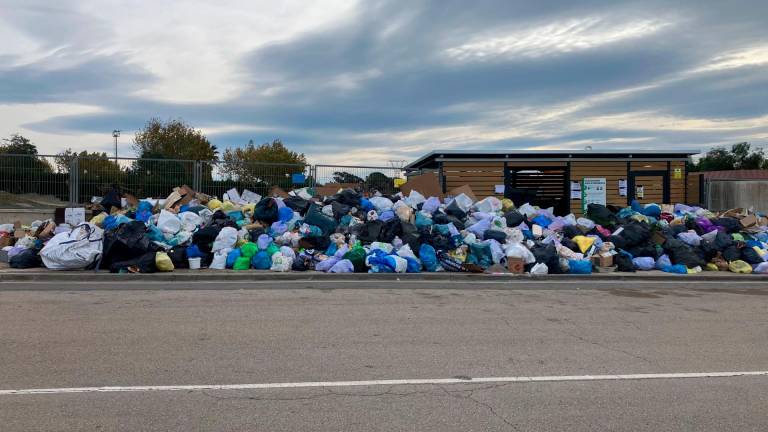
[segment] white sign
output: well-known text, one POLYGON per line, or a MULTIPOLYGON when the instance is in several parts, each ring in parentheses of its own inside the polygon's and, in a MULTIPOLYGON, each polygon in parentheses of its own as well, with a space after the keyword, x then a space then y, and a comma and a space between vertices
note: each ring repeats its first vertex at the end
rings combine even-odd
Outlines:
POLYGON ((586 213, 588 204, 597 204, 606 205, 606 178, 584 178, 582 181, 582 210, 586 213))
POLYGON ((626 179, 621 179, 618 181, 619 195, 622 196, 627 196, 628 192, 628 188, 627 181, 626 179))
POLYGON ((635 198, 639 199, 643 199, 644 197, 644 186, 640 185, 638 186, 636 186, 635 198))
POLYGON ((64 221, 71 226, 74 227, 84 222, 85 222, 85 208, 65 208, 64 221))
POLYGON ((570 188, 570 199, 581 199, 581 186, 579 182, 575 181, 571 181, 570 188))
POLYGON ((504 194, 505 192, 505 185, 501 184, 502 185, 495 185, 495 193, 498 194, 504 194))

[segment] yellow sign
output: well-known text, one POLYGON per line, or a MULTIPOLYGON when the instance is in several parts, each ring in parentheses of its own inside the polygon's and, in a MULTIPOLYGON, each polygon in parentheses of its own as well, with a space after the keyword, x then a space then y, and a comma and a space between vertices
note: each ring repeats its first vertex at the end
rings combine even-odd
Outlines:
POLYGON ((675 168, 673 174, 673 178, 676 179, 682 179, 682 169, 680 168, 675 168))
POLYGON ((406 179, 400 178, 395 178, 394 181, 394 187, 398 188, 402 186, 402 185, 406 183, 406 179))

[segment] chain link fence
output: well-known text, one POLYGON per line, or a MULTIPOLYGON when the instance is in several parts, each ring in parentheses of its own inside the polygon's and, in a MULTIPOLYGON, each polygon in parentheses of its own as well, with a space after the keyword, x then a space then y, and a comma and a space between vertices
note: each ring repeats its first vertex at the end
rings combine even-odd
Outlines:
POLYGON ((242 192, 245 188, 263 196, 270 193, 275 186, 286 191, 303 187, 329 187, 322 189, 328 191, 336 188, 351 187, 369 195, 378 192, 392 194, 398 191, 400 182, 405 182, 405 172, 399 168, 375 166, 314 165, 248 162, 226 164, 222 161, 208 161, 90 156, 16 155, 1 154, 0 159, 0 207, 14 196, 32 194, 48 197, 52 200, 52 206, 57 206, 64 202, 73 205, 90 202, 93 197, 102 197, 114 184, 139 198, 161 198, 167 196, 174 187, 186 184, 198 191, 220 197, 229 189, 235 188, 242 192))

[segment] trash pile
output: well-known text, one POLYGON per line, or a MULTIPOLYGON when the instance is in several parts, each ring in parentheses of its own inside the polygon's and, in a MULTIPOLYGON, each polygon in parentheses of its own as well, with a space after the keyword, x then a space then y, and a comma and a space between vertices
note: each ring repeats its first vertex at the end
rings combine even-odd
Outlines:
POLYGON ((653 270, 679 274, 718 271, 741 273, 768 273, 768 218, 739 209, 717 214, 696 206, 634 203, 625 209, 591 203, 584 217, 554 215, 552 209, 523 204, 518 207, 508 199, 489 197, 476 201, 463 193, 451 198, 426 197, 414 190, 407 194, 366 196, 352 189, 339 190, 335 195, 319 198, 310 187, 266 198, 246 190, 241 194, 232 188, 222 199, 199 194, 185 186, 176 189, 166 200, 145 200, 121 204, 119 191, 113 190, 102 199, 103 211, 75 226, 44 221, 23 228, 15 224, 0 225, 0 241, 5 258, 13 268, 45 267, 53 270, 107 269, 111 272, 151 273, 187 269, 298 271, 316 271, 332 273, 410 273, 443 271, 480 273, 585 274, 596 272, 629 272, 653 270))

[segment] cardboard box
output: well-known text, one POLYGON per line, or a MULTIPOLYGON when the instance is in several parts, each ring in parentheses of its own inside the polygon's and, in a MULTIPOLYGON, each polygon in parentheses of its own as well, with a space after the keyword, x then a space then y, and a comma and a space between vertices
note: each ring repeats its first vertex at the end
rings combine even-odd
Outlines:
POLYGON ((410 176, 406 182, 400 186, 400 191, 407 197, 413 189, 427 197, 433 196, 443 198, 442 187, 439 181, 438 173, 425 173, 423 174, 414 176, 410 176))
POLYGON ((508 269, 511 273, 520 274, 525 272, 524 266, 524 262, 522 258, 518 258, 508 257, 507 262, 508 269))
POLYGON ((469 185, 464 185, 453 189, 447 194, 454 197, 459 195, 463 193, 469 197, 474 202, 478 201, 477 197, 472 189, 469 185))
POLYGON ((16 240, 14 237, 6 236, 0 236, 0 248, 3 248, 8 246, 12 246, 14 245, 16 240))
POLYGON ((608 256, 595 255, 591 256, 592 264, 597 267, 612 267, 613 265, 613 256, 608 256))
POLYGON ((748 227, 756 226, 758 222, 758 218, 754 215, 748 215, 740 220, 741 225, 745 228, 750 228, 748 227))

